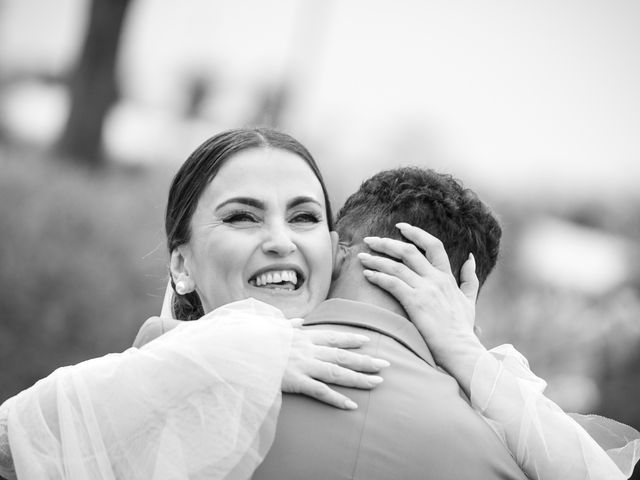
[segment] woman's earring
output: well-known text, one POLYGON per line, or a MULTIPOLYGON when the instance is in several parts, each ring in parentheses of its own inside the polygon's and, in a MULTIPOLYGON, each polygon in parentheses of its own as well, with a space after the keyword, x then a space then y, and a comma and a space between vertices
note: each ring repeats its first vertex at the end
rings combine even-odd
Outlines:
POLYGON ((187 289, 186 284, 185 282, 181 280, 182 281, 178 281, 175 286, 176 293, 180 295, 184 295, 188 292, 186 291, 187 289))

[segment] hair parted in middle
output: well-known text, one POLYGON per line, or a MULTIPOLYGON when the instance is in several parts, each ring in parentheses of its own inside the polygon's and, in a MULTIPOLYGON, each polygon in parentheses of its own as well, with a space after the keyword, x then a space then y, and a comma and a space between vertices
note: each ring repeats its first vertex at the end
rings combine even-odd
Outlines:
POLYGON ((338 213, 335 226, 341 241, 352 244, 360 243, 365 236, 389 237, 407 241, 395 226, 398 222, 405 222, 422 229, 441 240, 449 257, 454 275, 459 284, 460 269, 472 252, 476 261, 476 272, 481 286, 497 262, 502 230, 498 221, 487 205, 483 203, 473 191, 464 187, 453 176, 418 167, 404 167, 380 172, 362 183, 358 191, 350 196, 338 213))

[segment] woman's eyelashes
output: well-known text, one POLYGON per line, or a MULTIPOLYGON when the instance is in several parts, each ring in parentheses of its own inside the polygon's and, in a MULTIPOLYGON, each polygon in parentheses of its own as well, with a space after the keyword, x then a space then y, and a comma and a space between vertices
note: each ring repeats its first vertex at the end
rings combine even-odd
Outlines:
POLYGON ((291 216, 289 222, 297 224, 314 224, 318 223, 322 220, 322 216, 316 212, 310 211, 305 211, 303 212, 296 212, 291 216))
POLYGON ((222 220, 224 223, 228 223, 236 225, 245 225, 254 224, 260 222, 260 218, 253 213, 248 211, 241 210, 239 211, 233 211, 229 212, 223 216, 222 220))
MULTIPOLYGON (((264 215, 260 215, 254 212, 245 210, 239 210, 226 213, 221 218, 223 223, 230 224, 236 226, 256 226, 256 225, 264 222, 264 215)), ((323 220, 322 214, 311 210, 309 211, 297 211, 289 214, 285 221, 296 226, 310 226, 319 223, 323 220)))

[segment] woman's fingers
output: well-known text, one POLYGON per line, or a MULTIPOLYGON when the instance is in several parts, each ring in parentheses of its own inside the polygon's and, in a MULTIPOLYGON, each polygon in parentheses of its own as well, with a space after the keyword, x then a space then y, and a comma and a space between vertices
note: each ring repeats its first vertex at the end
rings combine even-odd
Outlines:
POLYGON ((289 320, 292 327, 295 328, 299 328, 303 325, 304 321, 304 319, 302 318, 290 318, 289 320))
POLYGON ((344 395, 337 392, 326 385, 326 384, 309 377, 301 377, 298 382, 295 383, 295 389, 286 389, 283 384, 283 391, 290 393, 296 393, 308 396, 315 399, 338 408, 350 410, 357 408, 357 404, 344 395))
POLYGON ((474 304, 476 303, 479 287, 479 281, 475 271, 476 267, 475 258, 470 252, 468 260, 461 266, 460 281, 460 289, 469 300, 474 304))
POLYGON ((382 377, 375 375, 370 375, 354 371, 336 364, 317 360, 309 364, 308 375, 315 379, 327 383, 348 387, 363 389, 371 389, 383 382, 382 377))
MULTIPOLYGON (((397 278, 403 281, 410 286, 415 286, 416 282, 420 281, 421 277, 413 270, 408 267, 404 264, 394 260, 385 257, 373 255, 363 252, 358 253, 358 257, 363 265, 366 269, 373 270, 387 274, 397 278)), ((426 263, 426 258, 422 260, 426 263)))
POLYGON ((370 237, 365 237, 363 240, 369 248, 375 251, 397 259, 401 261, 412 270, 419 275, 424 276, 428 274, 433 267, 428 260, 413 244, 390 238, 370 237))
POLYGON ((389 366, 389 362, 383 359, 375 358, 368 355, 353 352, 337 348, 329 347, 317 347, 316 359, 320 360, 341 366, 359 372, 375 373, 389 366))
POLYGON ((367 280, 385 290, 393 296, 406 308, 409 301, 410 303, 415 295, 415 290, 405 282, 394 276, 386 273, 370 270, 364 270, 363 273, 367 280))
POLYGON ((442 242, 437 238, 418 227, 415 227, 406 223, 399 223, 395 226, 399 229, 403 236, 425 251, 425 255, 432 266, 445 273, 452 274, 449 258, 442 242))
POLYGON ((382 383, 382 378, 368 373, 374 373, 389 365, 388 361, 342 349, 346 348, 356 348, 368 341, 368 337, 357 334, 325 330, 295 329, 291 351, 282 382, 282 391, 303 394, 340 408, 351 409, 357 406, 345 396, 331 389, 326 383, 361 389, 370 389, 382 383))
POLYGON ((311 342, 316 345, 341 348, 359 348, 369 341, 369 338, 364 335, 327 330, 303 330, 311 342))

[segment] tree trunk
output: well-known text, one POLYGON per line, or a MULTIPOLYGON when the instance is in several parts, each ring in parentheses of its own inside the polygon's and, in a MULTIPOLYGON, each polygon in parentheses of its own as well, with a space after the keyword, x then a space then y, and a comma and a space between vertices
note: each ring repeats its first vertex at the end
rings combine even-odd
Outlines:
POLYGON ((65 130, 58 145, 60 153, 66 158, 88 166, 97 168, 105 162, 102 147, 102 133, 104 120, 109 110, 118 98, 118 90, 115 75, 116 62, 119 42, 127 8, 131 0, 94 0, 91 5, 89 22, 84 45, 79 61, 70 81, 70 112, 65 130))

